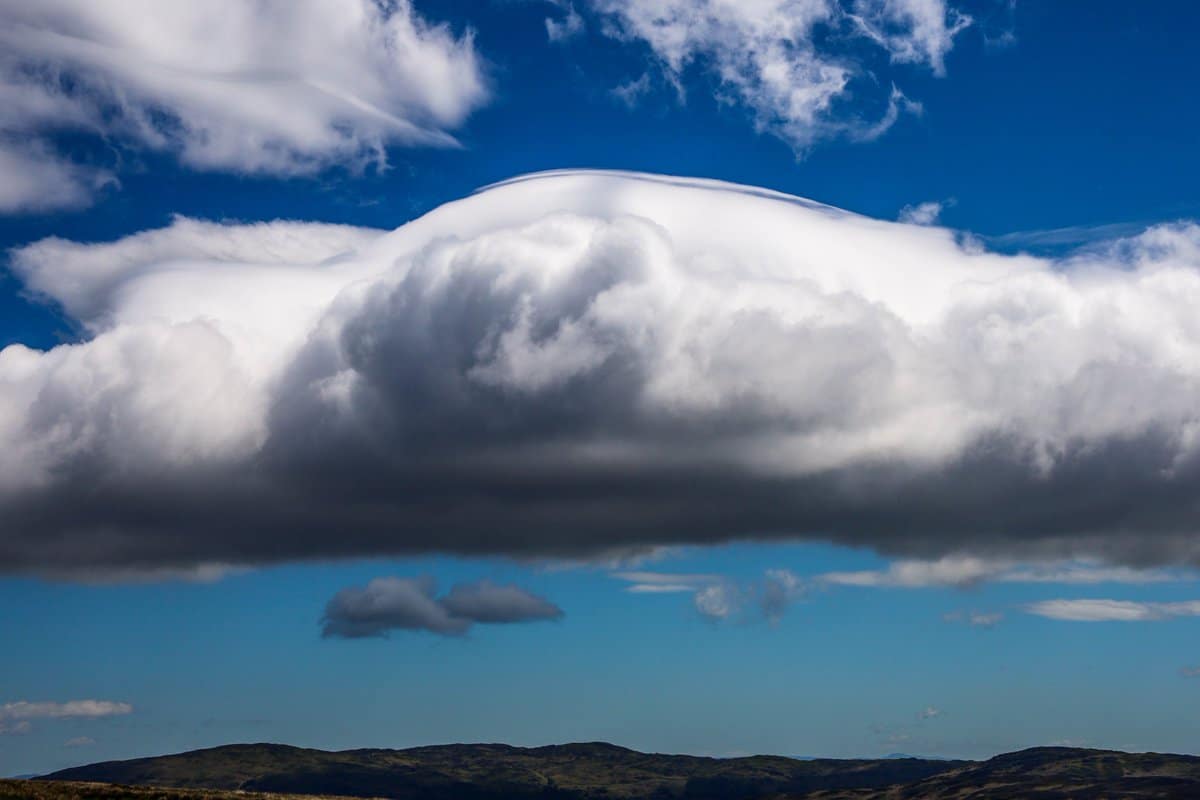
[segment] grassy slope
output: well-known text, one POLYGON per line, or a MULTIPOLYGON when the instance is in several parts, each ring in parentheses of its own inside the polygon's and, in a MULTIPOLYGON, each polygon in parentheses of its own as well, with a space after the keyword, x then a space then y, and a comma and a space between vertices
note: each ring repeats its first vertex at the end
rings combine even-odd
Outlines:
POLYGON ((286 795, 269 793, 223 792, 225 791, 126 786, 98 783, 13 780, 0 780, 0 800, 341 800, 330 796, 300 795, 286 795))

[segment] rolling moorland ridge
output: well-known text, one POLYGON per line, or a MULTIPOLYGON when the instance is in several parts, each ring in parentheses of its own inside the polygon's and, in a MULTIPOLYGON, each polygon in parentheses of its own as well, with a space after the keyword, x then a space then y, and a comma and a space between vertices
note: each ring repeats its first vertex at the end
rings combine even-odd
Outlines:
POLYGON ((1200 757, 1051 747, 1029 749, 978 762, 912 758, 804 760, 773 756, 717 758, 642 753, 603 742, 526 748, 495 744, 430 746, 401 750, 369 749, 332 752, 271 744, 231 745, 159 757, 100 763, 63 770, 29 781, 0 781, 0 798, 63 800, 67 798, 148 798, 183 800, 202 797, 260 799, 306 796, 380 798, 403 800, 644 800, 727 800, 759 798, 825 800, 1006 800, 1017 798, 1060 800, 1157 798, 1169 800, 1200 797, 1200 757))

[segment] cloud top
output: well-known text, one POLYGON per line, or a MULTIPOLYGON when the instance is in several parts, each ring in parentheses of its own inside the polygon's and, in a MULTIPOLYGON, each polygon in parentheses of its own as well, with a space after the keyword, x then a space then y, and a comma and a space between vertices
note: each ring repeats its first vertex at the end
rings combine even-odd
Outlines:
POLYGON ((966 582, 992 578, 998 564, 1200 564, 1193 497, 1200 474, 1200 332, 1193 310, 1200 301, 1200 227, 1178 223, 1062 259, 999 255, 948 229, 875 220, 779 193, 709 181, 621 173, 563 172, 518 178, 447 205, 390 233, 291 223, 235 227, 181 220, 166 229, 95 245, 50 240, 13 253, 15 269, 32 288, 79 319, 84 339, 42 352, 16 344, 0 351, 0 570, 180 569, 310 558, 436 552, 584 558, 751 537, 822 538, 924 563, 858 583, 966 582))

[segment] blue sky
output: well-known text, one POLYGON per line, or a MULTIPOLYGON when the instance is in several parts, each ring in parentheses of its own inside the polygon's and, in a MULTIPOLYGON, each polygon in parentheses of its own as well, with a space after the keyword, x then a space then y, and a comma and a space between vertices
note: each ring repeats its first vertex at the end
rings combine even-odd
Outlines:
MULTIPOLYGON (((622 2, 420 2, 379 7, 388 20, 416 21, 422 55, 406 65, 358 58, 280 60, 310 80, 378 74, 409 92, 377 100, 392 116, 456 138, 457 147, 417 145, 370 117, 312 104, 313 117, 293 126, 211 109, 190 84, 155 89, 127 12, 96 22, 65 0, 42 18, 0 1, 0 19, 43 32, 65 23, 133 56, 93 86, 79 77, 83 58, 4 39, 0 89, 37 85, 62 116, 0 115, 0 172, 68 163, 87 187, 67 203, 43 181, 0 213, 0 243, 11 256, 0 290, 0 346, 22 345, 66 359, 63 343, 93 343, 115 331, 150 342, 143 315, 202 294, 207 282, 95 288, 84 273, 127 262, 151 273, 169 263, 303 265, 310 250, 378 278, 365 236, 309 226, 311 222, 390 230, 493 182, 548 169, 605 169, 705 178, 774 190, 854 212, 830 223, 828 251, 795 233, 818 217, 796 216, 762 252, 820 263, 846 241, 965 269, 973 253, 1032 253, 1035 274, 1104 272, 1135 324, 1108 332, 1025 294, 1006 294, 994 309, 1049 308, 1050 342, 1128 377, 1052 391, 1065 367, 1027 355, 1012 374, 937 350, 963 373, 1007 376, 1028 404, 975 396, 910 426, 922 447, 894 446, 916 493, 944 499, 910 513, 886 497, 791 523, 788 489, 757 483, 764 471, 824 454, 773 454, 738 439, 691 490, 670 472, 663 497, 700 510, 679 515, 641 506, 639 490, 572 507, 600 484, 553 461, 545 473, 496 440, 509 468, 529 467, 530 483, 485 484, 508 499, 498 516, 391 518, 363 534, 364 509, 417 486, 464 508, 479 499, 429 459, 390 471, 305 417, 247 457, 236 440, 203 467, 238 484, 262 462, 286 461, 287 488, 316 501, 221 519, 243 494, 173 494, 144 475, 174 469, 242 423, 240 394, 198 412, 185 397, 210 384, 207 340, 187 340, 182 365, 128 361, 149 387, 97 412, 89 400, 109 384, 47 384, 24 418, 15 413, 30 366, 0 360, 0 441, 11 454, 0 466, 0 775, 240 741, 279 741, 331 749, 478 740, 530 744, 601 739, 656 752, 868 756, 900 752, 973 758, 1052 741, 1136 750, 1194 751, 1200 683, 1191 460, 1192 392, 1189 275, 1199 270, 1195 84, 1200 65, 1191 39, 1200 9, 1184 3, 911 2, 941 20, 936 49, 874 3, 841 3, 825 22, 782 43, 794 65, 849 68, 851 81, 812 120, 773 104, 754 69, 729 54, 781 44, 747 16, 703 30, 676 71, 622 2), (939 481, 999 430, 1046 446, 1025 473, 995 472, 996 491, 977 501, 973 461, 942 495, 939 481), (517 591, 481 612, 456 612, 444 593, 456 586, 517 591), (298 221, 271 234, 299 246, 231 244, 245 222, 298 221), (216 223, 195 235, 170 227, 163 253, 125 238, 170 225, 179 216, 216 223), (138 520, 173 502, 197 524, 144 529, 138 520), (386 636, 321 637, 326 613, 386 636), (122 422, 96 450, 71 445, 103 428, 100 418, 122 422), (81 243, 126 242, 114 250, 45 247, 47 236, 81 243), (924 221, 877 232, 861 219, 911 220, 928 203, 924 221), (1048 418, 1077 436, 1061 446, 1039 426, 1048 418), (52 448, 33 436, 75 416, 52 448), (376 587, 382 613, 364 611, 373 579, 400 578, 376 587), (975 413, 1009 427, 958 430, 975 413), (1172 269, 1173 290, 1143 288, 1172 269), (68 76, 51 85, 31 64, 68 76), (405 582, 431 576, 439 594, 405 582), (228 133, 233 149, 202 150, 228 133), (723 57, 738 78, 716 77, 723 57)), ((644 217, 688 248, 673 208, 704 209, 694 192, 569 177, 504 188, 442 214, 398 261, 461 238, 468 263, 498 229, 518 254, 546 208, 600 221, 592 244, 654 249, 653 235, 620 220, 644 217), (632 198, 613 212, 587 193, 609 189, 632 198)), ((484 437, 507 423, 458 409, 403 358, 434 364, 444 351, 405 349, 417 328, 394 322, 407 305, 368 306, 357 321, 396 347, 358 369, 416 424, 411 440, 367 416, 384 447, 461 448, 456 429, 484 437), (397 364, 396 389, 373 371, 397 364)), ((737 375, 783 409, 703 417, 688 435, 703 441, 730 426, 821 417, 826 405, 805 406, 857 364, 851 335, 828 361, 802 361, 826 382, 772 384, 782 359, 737 375)), ((916 329, 948 290, 941 272, 902 274, 912 296, 869 287, 883 265, 848 264, 842 292, 891 308, 916 329)), ((609 423, 584 395, 556 394, 530 412, 560 428, 520 427, 537 447, 556 449, 588 413, 592 433, 609 423)), ((720 189, 727 215, 701 216, 708 243, 739 248, 740 195, 720 189)), ((490 379, 541 392, 536 364, 496 359, 490 379)), ((205 72, 212 44, 185 23, 164 26, 205 72)), ((430 331, 470 325, 450 296, 431 303, 430 331)), ((587 370, 593 340, 563 340, 565 368, 587 370)), ((679 26, 714 13, 708 3, 663 2, 679 26)), ((315 23, 294 36, 322 31, 321 2, 283 11, 315 23)), ((870 472, 852 453, 834 474, 849 481, 870 472)), ((1082 278, 1073 307, 1083 319, 1095 296, 1082 278)), ((741 355, 774 350, 766 327, 741 355)), ((822 4, 775 3, 786 19, 822 4)), ((247 19, 247 40, 279 27, 247 19)), ((698 345, 715 364, 727 353, 701 337, 698 345)), ((888 408, 928 408, 903 392, 888 408)), ((876 331, 866 316, 852 316, 851 331, 876 331)), ((270 305, 273 288, 244 288, 270 305)), ((964 341, 987 326, 963 323, 964 341)))

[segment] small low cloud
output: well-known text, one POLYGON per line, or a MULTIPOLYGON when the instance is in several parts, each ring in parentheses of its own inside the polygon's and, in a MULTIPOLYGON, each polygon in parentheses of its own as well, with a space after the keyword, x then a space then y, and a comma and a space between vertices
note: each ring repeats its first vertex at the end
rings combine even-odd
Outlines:
POLYGON ((1196 666, 1186 666, 1181 668, 1180 671, 1181 676, 1185 678, 1200 678, 1200 665, 1196 666))
POLYGON ((937 222, 945 207, 943 203, 935 201, 928 201, 913 205, 908 205, 902 208, 898 216, 898 220, 903 223, 919 225, 932 225, 937 222))
POLYGON ((1128 622, 1153 621, 1179 617, 1200 616, 1200 601, 1168 602, 1144 602, 1107 599, 1054 599, 1029 604, 1024 608, 1030 614, 1056 620, 1087 622, 1118 621, 1128 622))
POLYGON ((85 736, 70 738, 64 742, 64 746, 70 748, 74 748, 89 747, 95 745, 95 741, 93 738, 85 736))
POLYGON ((740 584, 722 575, 631 571, 613 573, 613 577, 630 583, 624 591, 637 594, 658 594, 691 593, 694 609, 704 618, 715 622, 745 617, 750 609, 756 608, 766 620, 774 624, 781 618, 790 606, 804 591, 804 581, 788 569, 765 569, 762 578, 740 584))
POLYGON ((733 617, 741 608, 743 604, 741 593, 735 585, 728 583, 718 583, 704 588, 696 592, 693 598, 693 604, 697 612, 703 617, 711 621, 722 621, 733 617))
POLYGON ((943 615, 943 621, 950 623, 962 623, 974 627, 989 629, 1000 623, 1003 619, 1004 615, 1000 612, 954 611, 943 615))
POLYGON ((1106 583, 1143 584, 1190 580, 1195 576, 1164 570, 1102 565, 1091 561, 1058 561, 1029 564, 1021 564, 1006 560, 993 560, 970 556, 951 555, 935 560, 903 560, 891 563, 885 569, 826 573, 816 578, 823 583, 836 585, 887 588, 969 587, 987 582, 1000 583, 1053 583, 1087 585, 1106 583))
POLYGON ((613 573, 612 577, 629 582, 629 586, 625 587, 625 591, 632 593, 660 593, 695 592, 705 586, 723 581, 722 576, 711 574, 694 574, 645 571, 622 571, 613 573))
POLYGON ((942 714, 941 710, 933 706, 928 706, 920 712, 918 716, 922 720, 934 719, 942 714))
POLYGON ((436 583, 430 575, 414 578, 385 577, 372 580, 364 587, 349 587, 340 591, 328 602, 322 621, 322 636, 326 638, 358 638, 385 637, 393 630, 425 631, 446 636, 464 635, 474 624, 505 624, 560 619, 564 613, 558 606, 515 585, 500 585, 486 580, 455 585, 442 597, 436 596, 436 583))
POLYGON ((642 97, 649 93, 652 87, 649 73, 643 73, 639 78, 628 81, 613 88, 610 93, 613 97, 629 109, 636 108, 642 97))
POLYGON ((581 34, 585 28, 584 20, 575 7, 573 3, 562 0, 556 0, 552 3, 559 8, 561 13, 558 17, 546 17, 545 24, 548 39, 555 43, 567 41, 581 34))
POLYGON ((0 705, 0 734, 24 734, 32 731, 32 720, 47 719, 77 719, 98 718, 127 715, 133 712, 133 706, 127 703, 102 700, 87 699, 64 702, 40 702, 18 701, 0 705))

